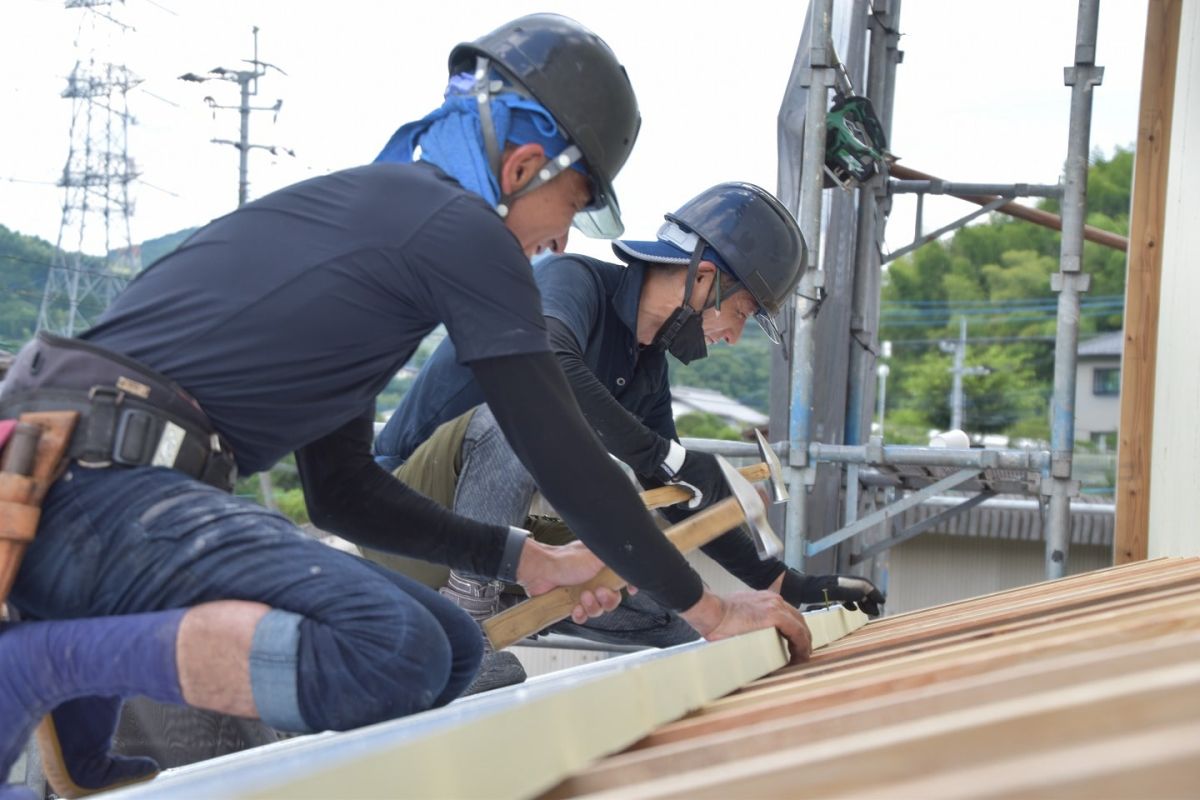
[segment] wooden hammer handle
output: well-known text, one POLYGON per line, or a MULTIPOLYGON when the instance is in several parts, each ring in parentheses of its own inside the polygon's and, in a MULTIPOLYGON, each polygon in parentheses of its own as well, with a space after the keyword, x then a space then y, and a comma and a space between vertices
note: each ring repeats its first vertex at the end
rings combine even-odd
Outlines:
MULTIPOLYGON (((607 567, 586 583, 569 587, 561 586, 546 593, 525 601, 483 622, 484 633, 496 650, 503 649, 544 628, 569 616, 583 591, 604 587, 616 591, 627 584, 612 570, 607 567)), ((736 498, 729 497, 675 525, 665 531, 667 537, 680 551, 685 553, 706 544, 744 521, 744 513, 736 498)))
MULTIPOLYGON (((647 508, 653 509, 671 505, 691 499, 692 493, 682 486, 668 485, 644 491, 642 496, 647 508)), ((765 480, 770 477, 770 469, 766 463, 759 463, 739 468, 739 472, 751 483, 765 480)))

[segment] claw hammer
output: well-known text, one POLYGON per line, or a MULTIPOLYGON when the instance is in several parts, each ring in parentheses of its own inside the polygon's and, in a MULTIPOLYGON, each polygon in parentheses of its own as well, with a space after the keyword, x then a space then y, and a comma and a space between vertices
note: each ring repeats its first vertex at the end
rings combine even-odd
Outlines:
MULTIPOLYGON (((762 462, 739 468, 738 472, 749 482, 769 481, 772 493, 772 502, 776 504, 787 502, 788 496, 783 477, 781 462, 760 431, 756 429, 755 435, 762 462)), ((682 486, 668 485, 642 492, 642 496, 647 508, 654 509, 690 500, 693 494, 682 486)))
MULTIPOLYGON (((664 531, 669 540, 684 554, 703 545, 745 522, 760 558, 766 559, 779 553, 783 547, 767 520, 765 504, 755 487, 723 458, 717 458, 732 495, 664 531)), ((570 587, 561 586, 546 593, 525 601, 483 622, 482 629, 495 650, 500 650, 569 616, 583 591, 604 587, 616 591, 625 586, 626 582, 610 568, 606 567, 588 582, 570 587)))

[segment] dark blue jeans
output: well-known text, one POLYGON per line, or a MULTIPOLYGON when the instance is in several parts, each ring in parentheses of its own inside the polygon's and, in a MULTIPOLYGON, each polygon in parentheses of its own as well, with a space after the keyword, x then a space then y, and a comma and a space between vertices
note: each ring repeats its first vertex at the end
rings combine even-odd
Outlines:
POLYGON ((251 681, 260 714, 266 723, 289 730, 349 729, 442 705, 459 696, 475 675, 483 651, 479 628, 470 617, 426 587, 379 566, 338 551, 302 534, 289 520, 250 501, 225 494, 172 470, 154 467, 93 469, 72 466, 47 495, 37 537, 29 549, 9 600, 28 618, 55 619, 116 615, 183 607, 219 600, 258 601, 273 608, 256 629, 251 657, 251 681))

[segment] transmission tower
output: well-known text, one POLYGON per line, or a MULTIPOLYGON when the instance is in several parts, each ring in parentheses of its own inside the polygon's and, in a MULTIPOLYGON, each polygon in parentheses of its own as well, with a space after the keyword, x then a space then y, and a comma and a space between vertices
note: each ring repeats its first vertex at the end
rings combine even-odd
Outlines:
POLYGON ((76 60, 61 96, 72 103, 68 156, 58 183, 63 189, 62 213, 56 248, 38 316, 37 328, 69 336, 88 328, 140 268, 140 253, 133 243, 130 225, 133 208, 129 190, 138 173, 128 151, 128 131, 135 121, 128 109, 127 94, 141 81, 123 65, 113 63, 107 56, 118 51, 117 41, 132 29, 111 14, 114 0, 65 0, 65 8, 82 14, 75 43, 76 60))

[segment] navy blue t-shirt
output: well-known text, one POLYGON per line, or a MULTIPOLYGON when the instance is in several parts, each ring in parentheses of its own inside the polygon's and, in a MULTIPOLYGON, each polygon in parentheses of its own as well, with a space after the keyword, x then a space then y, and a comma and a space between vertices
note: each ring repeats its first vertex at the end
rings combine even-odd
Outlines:
MULTIPOLYGON (((638 306, 645 268, 640 262, 625 267, 574 254, 545 260, 533 269, 546 316, 562 322, 573 333, 586 366, 605 388, 625 408, 651 430, 668 439, 675 437, 666 362, 660 354, 640 354, 636 336, 638 306)), ((399 466, 443 423, 484 402, 483 395, 455 344, 445 339, 425 363, 411 387, 375 441, 376 460, 388 470, 399 466)))
POLYGON ((270 194, 210 223, 136 278, 83 338, 135 359, 171 377, 194 396, 233 448, 242 475, 265 469, 288 454, 371 411, 375 398, 437 323, 444 323, 461 361, 549 351, 539 297, 530 265, 515 237, 484 201, 429 165, 373 164, 312 179, 270 194))

